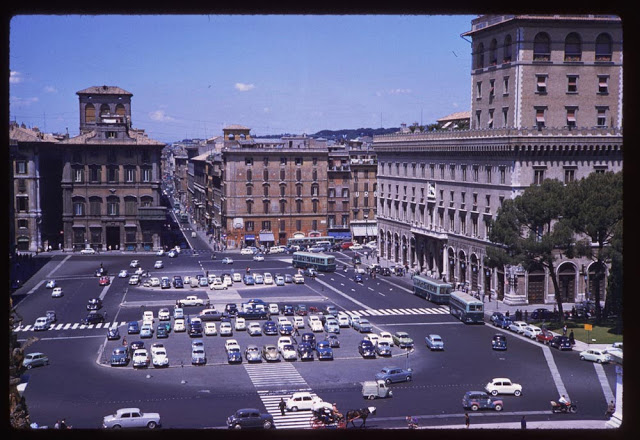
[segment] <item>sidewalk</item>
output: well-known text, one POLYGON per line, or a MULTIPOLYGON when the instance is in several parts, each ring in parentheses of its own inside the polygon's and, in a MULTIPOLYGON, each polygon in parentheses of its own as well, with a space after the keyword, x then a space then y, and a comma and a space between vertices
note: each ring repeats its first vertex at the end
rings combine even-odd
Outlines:
MULTIPOLYGON (((587 430, 600 429, 607 429, 605 420, 573 420, 535 421, 526 420, 526 430, 535 429, 551 429, 555 430, 564 429, 583 429, 587 430)), ((468 429, 486 429, 490 430, 497 429, 522 429, 520 421, 514 422, 507 422, 474 424, 472 419, 468 429)), ((467 429, 463 423, 458 425, 421 426, 417 429, 467 429)))

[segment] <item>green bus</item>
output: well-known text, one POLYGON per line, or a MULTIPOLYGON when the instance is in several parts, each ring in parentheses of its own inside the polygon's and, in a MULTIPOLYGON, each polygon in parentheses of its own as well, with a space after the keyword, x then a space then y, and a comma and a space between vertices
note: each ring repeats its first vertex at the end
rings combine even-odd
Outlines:
POLYGON ((461 320, 464 324, 484 324, 484 319, 483 302, 477 299, 471 295, 460 291, 452 291, 450 294, 449 304, 450 314, 461 320))
POLYGON ((332 246, 335 242, 335 238, 331 236, 320 236, 316 237, 289 238, 286 245, 290 246, 294 245, 304 247, 312 247, 320 242, 329 242, 332 246))
POLYGON ((450 294, 452 289, 452 285, 446 282, 422 275, 414 275, 413 280, 413 289, 414 295, 424 298, 431 302, 438 304, 449 304, 450 294))
POLYGON ((336 269, 336 261, 334 256, 322 253, 300 252, 293 252, 292 264, 294 268, 300 268, 304 269, 309 268, 313 268, 321 272, 334 272, 336 269))

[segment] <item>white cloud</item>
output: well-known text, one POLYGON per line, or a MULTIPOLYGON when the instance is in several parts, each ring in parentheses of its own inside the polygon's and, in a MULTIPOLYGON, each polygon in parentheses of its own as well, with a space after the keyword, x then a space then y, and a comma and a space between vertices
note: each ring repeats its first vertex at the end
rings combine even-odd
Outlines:
POLYGON ((39 101, 40 100, 36 97, 26 98, 15 97, 15 96, 10 98, 11 104, 17 107, 21 106, 24 107, 28 106, 39 101))
POLYGON ((389 90, 389 94, 393 94, 391 95, 398 94, 408 94, 412 92, 412 90, 411 89, 407 89, 397 88, 398 89, 393 89, 389 90))
POLYGON ((149 116, 151 120, 164 122, 165 121, 174 121, 175 119, 165 114, 164 110, 156 110, 158 111, 150 112, 149 116))
POLYGON ((45 86, 44 91, 47 93, 56 93, 58 92, 56 88, 52 86, 45 86))
POLYGON ((264 113, 268 113, 272 110, 268 107, 265 107, 263 110, 264 113))
POLYGON ((15 71, 11 71, 10 74, 10 82, 11 84, 15 84, 19 83, 23 81, 22 74, 19 72, 15 71))
POLYGON ((251 90, 255 87, 254 84, 248 84, 240 83, 236 83, 235 85, 235 89, 239 91, 243 92, 251 90))

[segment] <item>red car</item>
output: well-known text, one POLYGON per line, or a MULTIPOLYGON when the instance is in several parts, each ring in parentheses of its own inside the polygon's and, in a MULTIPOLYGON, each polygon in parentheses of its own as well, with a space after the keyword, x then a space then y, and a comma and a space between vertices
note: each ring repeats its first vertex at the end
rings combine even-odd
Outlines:
POLYGON ((110 278, 107 276, 101 276, 99 280, 99 285, 102 286, 106 286, 110 284, 110 278))
POLYGON ((536 340, 544 344, 548 345, 554 335, 549 331, 545 329, 544 328, 541 332, 536 335, 536 340))
POLYGON ((354 243, 350 241, 346 242, 342 242, 341 244, 341 248, 344 250, 348 250, 354 243))

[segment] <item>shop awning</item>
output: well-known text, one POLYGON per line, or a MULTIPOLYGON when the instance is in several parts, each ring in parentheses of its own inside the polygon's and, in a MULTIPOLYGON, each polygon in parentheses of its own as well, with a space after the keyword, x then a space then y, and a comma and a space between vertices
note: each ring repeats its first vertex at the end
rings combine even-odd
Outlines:
POLYGON ((328 234, 328 236, 334 237, 336 239, 351 239, 351 232, 347 231, 346 232, 340 231, 335 232, 329 231, 328 234))
POLYGON ((266 233, 260 233, 259 236, 260 242, 275 242, 274 234, 270 232, 266 233))
POLYGON ((369 226, 352 226, 353 236, 356 237, 376 237, 378 233, 377 228, 377 226, 371 225, 369 226))
POLYGON ((246 240, 255 240, 255 235, 251 234, 245 234, 244 238, 246 242, 246 240))

